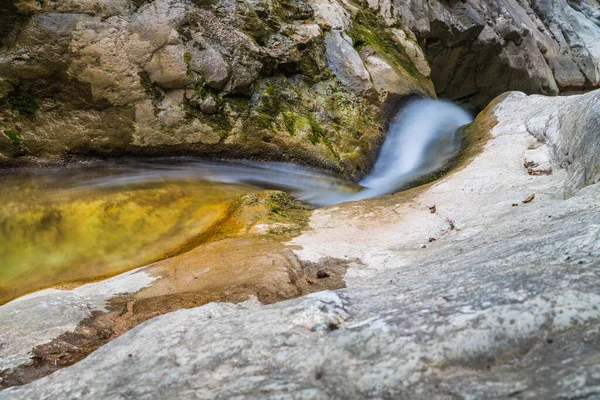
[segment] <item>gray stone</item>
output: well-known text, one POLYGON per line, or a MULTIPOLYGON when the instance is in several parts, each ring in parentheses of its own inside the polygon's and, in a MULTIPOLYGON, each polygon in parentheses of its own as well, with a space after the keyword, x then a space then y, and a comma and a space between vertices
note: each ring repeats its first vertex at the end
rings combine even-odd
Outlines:
POLYGON ((550 156, 566 170, 568 174, 564 191, 566 197, 571 196, 582 187, 600 182, 600 89, 578 98, 571 97, 555 105, 550 104, 545 108, 545 112, 528 118, 527 125, 528 131, 534 135, 539 140, 548 144, 550 148, 550 156))
POLYGON ((152 57, 151 61, 145 66, 145 70, 152 81, 165 88, 174 89, 184 88, 188 84, 187 66, 185 60, 185 48, 180 45, 167 45, 156 52, 152 57))
POLYGON ((206 114, 213 114, 217 112, 218 110, 218 104, 216 100, 211 96, 209 96, 201 102, 200 107, 201 111, 206 114))
POLYGON ((0 372, 30 362, 31 350, 35 347, 48 342, 64 333, 74 331, 80 322, 92 316, 92 312, 105 311, 106 302, 116 295, 136 292, 152 283, 157 279, 140 270, 134 270, 97 284, 84 285, 69 291, 54 289, 46 289, 20 298, 0 307, 0 325, 2 326, 0 334, 0 372))
POLYGON ((325 39, 325 43, 328 62, 331 69, 341 81, 353 91, 367 97, 372 97, 376 94, 370 75, 357 51, 353 47, 351 39, 343 33, 338 31, 333 31, 326 34, 325 39))
MULTIPOLYGON (((529 93, 552 94, 577 88, 592 88, 600 86, 600 26, 597 22, 600 8, 595 0, 573 1, 526 1, 506 0, 494 1, 470 0, 459 2, 410 0, 398 0, 393 2, 397 13, 408 27, 413 30, 428 59, 432 69, 432 79, 439 95, 454 100, 459 100, 472 107, 481 109, 495 96, 509 90, 517 90, 529 93)), ((389 8, 381 7, 381 12, 385 17, 389 8)))
POLYGON ((231 76, 231 68, 230 66, 219 52, 211 48, 196 52, 192 52, 190 64, 192 70, 199 73, 207 84, 214 89, 219 90, 223 88, 231 76))

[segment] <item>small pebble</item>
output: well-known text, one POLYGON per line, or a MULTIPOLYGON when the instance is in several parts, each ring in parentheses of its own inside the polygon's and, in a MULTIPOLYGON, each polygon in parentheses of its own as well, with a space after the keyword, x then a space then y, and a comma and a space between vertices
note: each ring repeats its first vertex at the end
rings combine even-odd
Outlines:
POLYGON ((317 273, 317 277, 318 279, 322 279, 330 277, 330 274, 328 272, 321 270, 320 269, 317 273))

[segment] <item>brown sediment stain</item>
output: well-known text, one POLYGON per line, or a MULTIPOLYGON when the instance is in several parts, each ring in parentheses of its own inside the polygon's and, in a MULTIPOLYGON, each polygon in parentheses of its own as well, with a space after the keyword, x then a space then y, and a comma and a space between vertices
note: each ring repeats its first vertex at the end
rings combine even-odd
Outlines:
POLYGON ((96 312, 89 318, 83 321, 74 331, 63 334, 49 343, 34 348, 31 363, 15 369, 0 372, 0 389, 25 384, 80 361, 93 351, 145 321, 162 314, 180 309, 195 307, 216 301, 238 303, 256 297, 262 304, 269 304, 319 291, 346 287, 343 278, 351 260, 324 259, 317 263, 305 263, 300 261, 286 242, 306 229, 310 211, 288 195, 280 192, 263 192, 241 196, 232 206, 225 219, 218 222, 196 239, 191 249, 183 248, 181 253, 147 266, 143 271, 160 278, 152 285, 134 294, 122 295, 111 299, 107 306, 108 312, 96 312), (319 271, 325 272, 329 277, 318 279, 319 271))

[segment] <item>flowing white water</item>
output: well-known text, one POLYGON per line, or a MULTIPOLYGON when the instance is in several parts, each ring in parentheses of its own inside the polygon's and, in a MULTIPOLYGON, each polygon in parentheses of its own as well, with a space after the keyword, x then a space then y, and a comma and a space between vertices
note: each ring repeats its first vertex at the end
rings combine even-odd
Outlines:
POLYGON ((317 207, 377 196, 405 189, 423 177, 443 167, 459 149, 458 128, 471 120, 467 113, 451 103, 431 100, 415 100, 407 105, 390 125, 389 132, 372 172, 360 184, 344 181, 322 171, 290 164, 242 161, 206 161, 190 158, 103 161, 50 169, 0 170, 0 304, 22 294, 51 284, 113 274, 150 262, 177 248, 203 232, 222 216, 227 205, 241 194, 251 192, 255 189, 281 189, 317 207))
POLYGON ((388 134, 372 172, 359 183, 367 189, 358 194, 360 198, 369 198, 389 193, 442 168, 460 149, 460 139, 458 135, 458 129, 472 121, 471 115, 460 107, 448 101, 424 99, 414 100, 404 107, 390 125, 388 134))
POLYGON ((364 188, 358 192, 350 194, 338 191, 334 193, 327 191, 314 191, 310 193, 301 193, 299 198, 318 205, 330 205, 342 202, 365 199, 384 195, 405 188, 410 184, 444 167, 460 150, 459 128, 471 122, 473 118, 467 111, 448 101, 425 99, 416 99, 408 103, 399 113, 389 126, 389 131, 373 169, 359 184, 364 188))
MULTIPOLYGON (((285 163, 244 161, 205 161, 192 158, 161 159, 144 161, 136 160, 124 160, 48 170, 25 171, 26 174, 33 174, 46 181, 46 186, 69 191, 89 190, 167 181, 205 181, 249 185, 260 188, 285 190, 300 200, 319 206, 326 206, 342 202, 370 198, 397 191, 443 167, 459 149, 460 139, 457 134, 459 128, 473 120, 467 112, 450 102, 426 99, 417 99, 409 102, 399 113, 389 126, 389 131, 373 169, 358 185, 338 178, 319 170, 285 163)), ((0 173, 0 179, 20 179, 11 172, 4 177, 0 173)))

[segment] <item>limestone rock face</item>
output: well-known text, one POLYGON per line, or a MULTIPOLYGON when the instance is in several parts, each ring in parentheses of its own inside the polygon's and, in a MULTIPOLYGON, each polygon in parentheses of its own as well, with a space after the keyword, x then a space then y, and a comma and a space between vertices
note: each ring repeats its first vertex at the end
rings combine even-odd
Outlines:
POLYGON ((150 79, 158 85, 164 88, 173 89, 185 87, 188 81, 186 64, 184 60, 184 47, 180 45, 168 45, 155 52, 150 61, 146 66, 145 70, 148 74, 150 79))
POLYGON ((335 31, 326 35, 326 41, 327 55, 332 71, 355 92, 360 93, 366 96, 374 95, 375 93, 373 85, 371 81, 371 76, 367 70, 363 61, 358 52, 353 48, 352 41, 347 35, 344 35, 338 31, 335 31))
POLYGON ((318 293, 274 305, 246 308, 214 303, 203 307, 173 312, 147 321, 88 356, 79 363, 30 384, 1 391, 0 398, 12 399, 91 398, 384 398, 494 398, 553 399, 595 396, 600 372, 600 296, 597 289, 600 285, 600 182, 579 179, 578 165, 593 178, 600 150, 589 142, 598 143, 597 112, 600 90, 586 95, 550 98, 511 92, 494 101, 464 133, 482 149, 466 166, 427 186, 397 195, 318 210, 311 216, 310 229, 291 242, 299 259, 310 262, 330 255, 350 262, 345 289, 318 293), (530 162, 549 163, 550 173, 530 174, 530 162), (577 119, 580 123, 575 131, 568 125, 577 119), (570 188, 569 199, 564 198, 563 187, 570 188), (571 116, 577 106, 582 111, 571 116), (535 193, 533 201, 523 201, 535 193))
POLYGON ((529 132, 549 147, 550 158, 567 171, 568 177, 565 183, 564 192, 565 197, 569 197, 582 187, 600 182, 600 91, 597 90, 584 96, 584 102, 572 97, 556 106, 546 99, 547 105, 542 112, 538 111, 532 114, 531 118, 527 118, 526 126, 529 132))
POLYGON ((228 0, 192 1, 176 0, 100 0, 43 2, 20 0, 3 8, 0 48, 0 135, 5 143, 4 131, 17 131, 21 139, 18 152, 9 145, 0 147, 1 161, 35 158, 55 159, 68 155, 137 153, 151 155, 206 154, 237 158, 262 158, 316 165, 357 177, 365 174, 377 151, 389 113, 384 111, 393 96, 418 95, 435 96, 425 58, 418 58, 418 46, 411 42, 404 47, 378 46, 377 37, 391 38, 402 21, 385 22, 371 9, 371 20, 359 19, 360 8, 337 0, 286 1, 264 0, 249 3, 228 0), (367 45, 386 72, 386 85, 375 85, 360 50, 367 45))
POLYGON ((60 0, 49 2, 21 0, 0 4, 0 78, 8 88, 0 87, 0 131, 18 131, 22 141, 18 151, 3 145, 0 156, 3 163, 40 158, 54 160, 66 155, 117 154, 177 155, 186 154, 272 159, 321 166, 355 178, 364 175, 373 161, 398 95, 443 96, 479 110, 498 94, 508 90, 547 94, 591 89, 600 86, 600 8, 595 0, 567 1, 470 0, 466 1, 376 0, 357 2, 330 0, 236 2, 231 0, 190 1, 178 0, 60 0), (189 131, 198 124, 210 127, 219 140, 190 142, 177 132, 189 131), (209 96, 219 103, 216 112, 204 112, 199 105, 209 96), (173 89, 196 93, 180 97, 176 103, 164 100, 173 89), (139 140, 140 132, 160 138, 139 140))
POLYGON ((405 24, 414 32, 430 63, 433 72, 431 76, 439 96, 462 102, 472 107, 481 109, 495 96, 505 91, 512 90, 552 95, 573 90, 590 89, 600 87, 600 6, 596 0, 568 1, 530 0, 526 1, 506 0, 429 1, 415 0, 408 1, 400 0, 391 2, 381 0, 381 13, 389 19, 400 15, 405 24))

